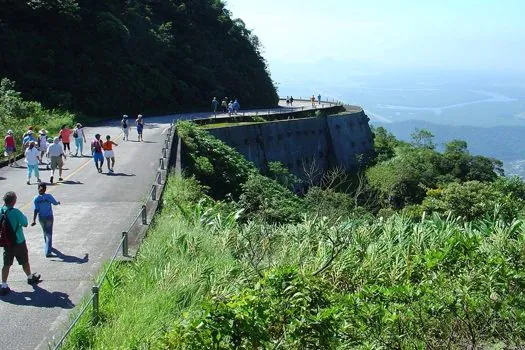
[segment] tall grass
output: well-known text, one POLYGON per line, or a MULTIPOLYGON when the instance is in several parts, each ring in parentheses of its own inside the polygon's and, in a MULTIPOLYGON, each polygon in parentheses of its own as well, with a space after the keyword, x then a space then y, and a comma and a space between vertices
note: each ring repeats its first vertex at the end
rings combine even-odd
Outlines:
MULTIPOLYGON (((337 349, 393 348, 474 348, 482 346, 521 346, 525 337, 525 249, 525 222, 519 219, 509 223, 491 220, 468 223, 451 218, 428 217, 416 222, 397 214, 385 220, 358 219, 338 220, 308 214, 297 224, 273 225, 258 222, 238 223, 236 214, 227 205, 204 198, 200 188, 193 180, 170 177, 164 198, 163 209, 156 219, 135 262, 121 265, 110 276, 110 281, 101 291, 103 316, 100 325, 93 329, 86 320, 72 335, 68 348, 112 349, 117 348, 211 348, 203 342, 207 327, 213 327, 213 334, 222 334, 217 311, 234 307, 237 316, 240 308, 247 308, 241 315, 248 324, 261 322, 248 308, 254 295, 286 295, 259 293, 265 286, 257 283, 272 270, 291 269, 304 276, 316 275, 321 281, 329 298, 337 349)), ((259 328, 272 332, 288 325, 270 324, 259 328)), ((233 348, 223 335, 220 348, 233 348)), ((267 310, 276 314, 280 310, 267 310)))

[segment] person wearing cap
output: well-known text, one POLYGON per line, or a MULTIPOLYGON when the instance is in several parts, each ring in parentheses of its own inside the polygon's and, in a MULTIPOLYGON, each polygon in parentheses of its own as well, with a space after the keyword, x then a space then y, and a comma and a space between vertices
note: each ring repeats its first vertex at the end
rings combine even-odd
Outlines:
POLYGON ((31 185, 30 180, 34 170, 35 177, 37 178, 37 182, 40 183, 41 181, 39 177, 39 168, 38 168, 40 161, 39 152, 35 146, 36 145, 35 141, 30 141, 28 147, 25 152, 25 161, 27 164, 27 185, 31 185))
POLYGON ((30 128, 26 133, 22 141, 22 143, 24 151, 29 147, 29 144, 31 141, 36 142, 36 140, 34 136, 33 137, 33 132, 30 128))
POLYGON ((139 114, 136 120, 136 125, 138 136, 138 141, 144 141, 143 138, 143 133, 144 123, 143 116, 140 114, 139 114))
POLYGON ((129 141, 129 132, 128 119, 128 115, 123 115, 123 117, 121 121, 121 128, 123 132, 123 140, 125 141, 129 141))
POLYGON ((50 183, 53 184, 54 180, 55 171, 58 167, 59 171, 59 181, 62 181, 63 162, 66 158, 65 154, 62 147, 59 142, 59 137, 55 137, 52 144, 48 148, 47 155, 50 159, 52 174, 50 178, 50 183))
POLYGON ((16 143, 14 139, 13 131, 12 130, 8 130, 4 140, 4 153, 7 158, 8 158, 8 162, 9 166, 13 167, 14 166, 18 166, 18 164, 16 161, 16 143))
POLYGON ((78 123, 77 123, 74 129, 73 133, 73 137, 75 141, 75 146, 76 148, 75 155, 73 156, 77 157, 78 155, 79 150, 80 152, 80 156, 83 157, 83 146, 86 141, 85 133, 84 133, 82 124, 78 123))
POLYGON ((104 161, 103 148, 102 140, 100 139, 101 135, 97 133, 95 136, 95 140, 92 141, 91 146, 91 152, 98 172, 102 174, 102 169, 104 161))

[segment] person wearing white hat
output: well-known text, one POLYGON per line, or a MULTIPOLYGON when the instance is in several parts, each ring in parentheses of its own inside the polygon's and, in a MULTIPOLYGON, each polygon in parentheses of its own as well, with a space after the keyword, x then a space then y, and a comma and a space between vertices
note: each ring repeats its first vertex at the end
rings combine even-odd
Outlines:
POLYGON ((29 143, 32 141, 36 142, 36 140, 34 136, 33 135, 33 131, 30 129, 29 129, 24 137, 22 141, 24 151, 29 147, 29 143))
POLYGON ((9 166, 18 166, 18 164, 16 161, 16 143, 14 139, 13 131, 12 130, 8 130, 4 140, 4 155, 8 158, 8 162, 9 166))
POLYGON ((136 120, 136 125, 138 136, 138 141, 144 141, 143 139, 143 135, 144 121, 143 116, 140 114, 139 114, 136 120))
POLYGON ((86 141, 86 138, 84 133, 82 124, 78 123, 77 123, 75 129, 74 127, 73 135, 75 142, 76 151, 74 156, 77 157, 78 155, 79 150, 80 152, 80 156, 83 157, 83 146, 86 141))
POLYGON ((59 181, 62 181, 62 177, 63 159, 66 159, 66 156, 59 142, 59 137, 55 137, 53 140, 53 144, 51 144, 48 148, 47 154, 51 161, 51 165, 52 175, 50 178, 50 183, 53 184, 55 171, 58 166, 59 172, 59 181))
POLYGON ((27 184, 30 185, 30 181, 33 171, 38 183, 42 182, 41 181, 39 175, 39 168, 38 168, 40 161, 39 153, 35 145, 35 141, 30 141, 27 149, 25 152, 25 160, 27 164, 27 184))

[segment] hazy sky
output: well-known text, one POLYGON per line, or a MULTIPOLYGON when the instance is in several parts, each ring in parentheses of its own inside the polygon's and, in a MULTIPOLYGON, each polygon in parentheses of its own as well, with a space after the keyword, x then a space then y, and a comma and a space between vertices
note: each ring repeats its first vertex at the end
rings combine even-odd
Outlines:
POLYGON ((282 63, 315 61, 326 58, 338 60, 376 63, 382 66, 423 67, 438 67, 448 69, 460 69, 514 71, 525 72, 525 0, 324 0, 320 1, 300 0, 227 0, 227 6, 235 18, 241 18, 246 24, 261 40, 265 48, 264 55, 271 66, 282 63))

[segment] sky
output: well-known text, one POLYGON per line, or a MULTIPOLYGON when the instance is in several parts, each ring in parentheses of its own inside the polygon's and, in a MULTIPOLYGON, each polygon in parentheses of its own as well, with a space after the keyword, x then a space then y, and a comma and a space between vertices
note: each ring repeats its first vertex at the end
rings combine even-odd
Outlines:
POLYGON ((525 73, 525 1, 521 0, 343 0, 226 0, 227 6, 234 18, 241 18, 261 41, 264 47, 264 56, 268 61, 270 68, 285 64, 336 60, 342 62, 366 63, 387 68, 438 68, 451 70, 493 71, 525 73))

